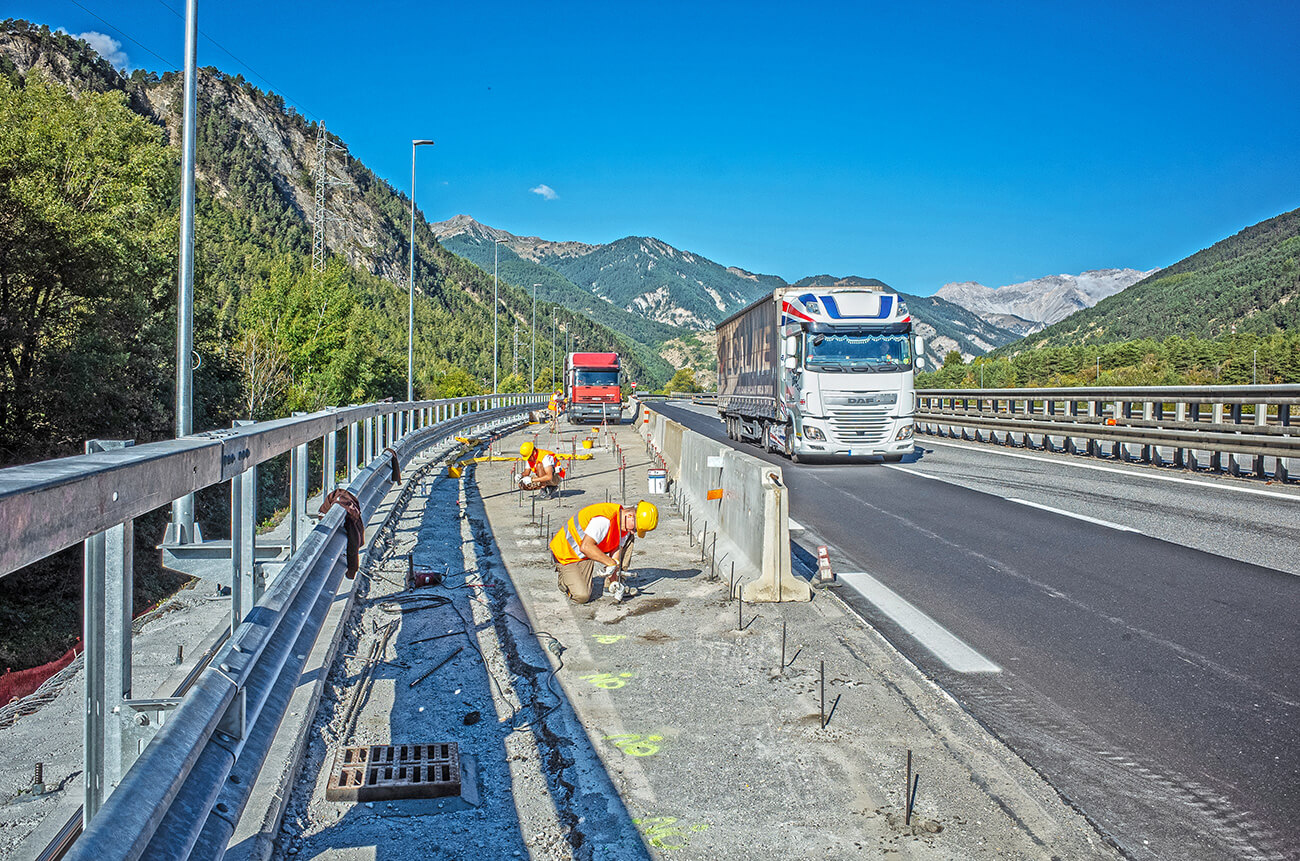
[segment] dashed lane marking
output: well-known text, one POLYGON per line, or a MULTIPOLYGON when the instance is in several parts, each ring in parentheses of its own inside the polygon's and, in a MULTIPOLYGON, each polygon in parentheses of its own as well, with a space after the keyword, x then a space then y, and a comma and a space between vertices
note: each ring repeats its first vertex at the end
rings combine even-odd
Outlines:
POLYGON ((837 578, 847 584, 874 605, 921 645, 951 669, 961 673, 1000 673, 1001 668, 978 652, 898 594, 870 575, 862 572, 839 573, 837 578))

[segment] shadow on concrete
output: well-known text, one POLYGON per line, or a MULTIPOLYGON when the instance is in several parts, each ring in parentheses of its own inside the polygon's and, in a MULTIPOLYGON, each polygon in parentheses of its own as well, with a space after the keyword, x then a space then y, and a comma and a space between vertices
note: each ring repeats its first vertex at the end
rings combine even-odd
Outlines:
POLYGON ((460 506, 459 482, 444 478, 433 483, 417 530, 414 564, 466 573, 441 584, 373 599, 385 617, 399 621, 389 646, 390 661, 373 667, 369 709, 363 701, 356 733, 347 744, 456 742, 463 757, 472 757, 477 767, 476 784, 458 798, 363 803, 339 802, 340 818, 311 837, 312 848, 374 847, 374 858, 396 860, 453 853, 450 857, 513 858, 558 854, 591 860, 598 849, 616 847, 618 858, 649 858, 639 832, 545 657, 549 634, 534 634, 514 586, 499 562, 501 557, 470 467, 466 472, 464 506, 460 506))

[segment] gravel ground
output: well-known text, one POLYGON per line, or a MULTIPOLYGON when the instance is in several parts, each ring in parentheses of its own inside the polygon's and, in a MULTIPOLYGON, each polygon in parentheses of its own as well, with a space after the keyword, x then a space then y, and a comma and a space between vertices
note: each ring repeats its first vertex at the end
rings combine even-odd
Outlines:
MULTIPOLYGON (((544 539, 581 506, 619 494, 618 456, 598 438, 593 460, 574 463, 561 501, 538 506, 511 490, 511 464, 480 464, 459 479, 426 477, 399 520, 389 550, 374 561, 350 625, 343 657, 334 668, 277 847, 278 858, 737 859, 895 854, 915 858, 1112 858, 1118 855, 1039 776, 992 737, 827 590, 806 604, 740 605, 727 599, 730 562, 708 571, 669 498, 660 496, 661 527, 638 543, 633 568, 641 593, 619 605, 600 593, 589 605, 573 606, 557 590, 544 539), (362 803, 325 801, 325 790, 337 750, 344 745, 455 742, 470 767, 459 798, 362 803), (447 572, 443 585, 403 590, 409 554, 414 565, 447 572), (906 823, 904 780, 909 749, 917 779, 914 810, 906 823), (821 681, 824 661, 827 721, 823 727, 821 681), (381 643, 383 660, 369 665, 366 658, 381 643), (788 666, 780 666, 784 632, 788 666)), ((646 485, 646 450, 632 428, 619 432, 630 500, 646 485)), ((497 453, 512 453, 537 427, 494 443, 497 453)), ((538 444, 566 451, 575 432, 566 428, 560 444, 544 429, 538 444)), ((755 575, 738 569, 738 582, 755 575)))

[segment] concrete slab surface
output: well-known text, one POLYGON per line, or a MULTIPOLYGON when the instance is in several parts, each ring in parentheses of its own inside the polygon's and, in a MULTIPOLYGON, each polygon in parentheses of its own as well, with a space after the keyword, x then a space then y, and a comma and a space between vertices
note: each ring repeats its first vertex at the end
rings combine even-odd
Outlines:
MULTIPOLYGON (((1069 859, 1119 857, 1082 816, 826 589, 804 604, 739 605, 729 599, 730 561, 709 571, 668 496, 650 497, 660 508, 660 527, 638 543, 632 568, 640 594, 618 605, 599 590, 589 605, 573 605, 559 592, 545 541, 583 505, 644 493, 649 458, 637 432, 622 425, 609 437, 561 424, 559 436, 537 425, 494 442, 493 453, 509 455, 526 439, 563 452, 594 438, 593 459, 571 463, 561 500, 537 503, 512 489, 512 463, 482 463, 460 477, 425 480, 399 518, 387 550, 374 556, 327 687, 274 851, 279 858, 362 859, 546 859, 859 857, 1069 859), (478 765, 470 784, 478 797, 356 804, 324 800, 335 751, 344 745, 449 742, 478 765), (442 586, 402 589, 410 553, 412 563, 447 572, 442 586), (916 780, 914 810, 906 823, 908 750, 916 780)), ((736 569, 737 581, 752 579, 756 572, 736 569)))

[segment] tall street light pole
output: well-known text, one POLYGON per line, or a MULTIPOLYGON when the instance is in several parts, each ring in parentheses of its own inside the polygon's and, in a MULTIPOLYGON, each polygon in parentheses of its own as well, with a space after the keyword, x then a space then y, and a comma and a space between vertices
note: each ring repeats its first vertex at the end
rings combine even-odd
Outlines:
POLYGON ((416 148, 425 145, 433 145, 435 141, 419 139, 412 141, 411 174, 411 217, 409 269, 408 276, 408 349, 407 402, 413 401, 413 342, 414 320, 414 262, 415 240, 415 212, 416 148))
MULTIPOLYGON (((188 0, 186 7, 185 30, 184 107, 182 137, 182 166, 177 326, 177 360, 175 429, 177 439, 193 433, 193 293, 195 214, 196 100, 197 0, 188 0)), ((190 494, 173 500, 171 522, 164 541, 183 544, 202 540, 195 522, 194 495, 190 494)))
POLYGON ((498 394, 498 342, 498 308, 499 304, 498 291, 498 259, 499 245, 503 240, 499 238, 494 238, 494 271, 493 275, 494 283, 493 330, 494 335, 493 356, 493 394, 498 394))
POLYGON ((555 337, 556 313, 553 306, 552 315, 552 335, 551 339, 552 351, 552 375, 550 383, 550 387, 552 391, 555 389, 556 379, 556 372, 555 361, 556 357, 555 348, 555 337))

